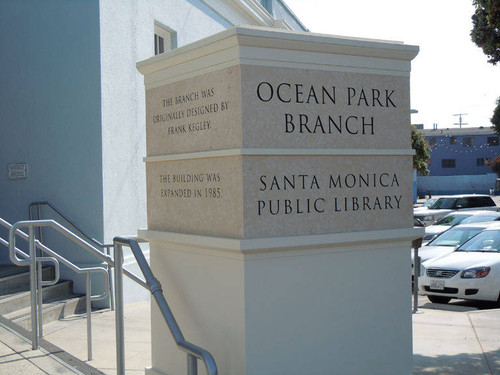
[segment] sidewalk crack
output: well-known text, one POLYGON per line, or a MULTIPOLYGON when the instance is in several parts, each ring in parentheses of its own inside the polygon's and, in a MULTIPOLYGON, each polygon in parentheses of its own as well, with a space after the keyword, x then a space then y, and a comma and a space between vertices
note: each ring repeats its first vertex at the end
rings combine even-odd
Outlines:
POLYGON ((467 315, 467 316, 474 333, 474 335, 481 349, 481 351, 486 362, 490 375, 494 375, 492 368, 486 354, 479 338, 477 334, 476 330, 468 312, 467 315))

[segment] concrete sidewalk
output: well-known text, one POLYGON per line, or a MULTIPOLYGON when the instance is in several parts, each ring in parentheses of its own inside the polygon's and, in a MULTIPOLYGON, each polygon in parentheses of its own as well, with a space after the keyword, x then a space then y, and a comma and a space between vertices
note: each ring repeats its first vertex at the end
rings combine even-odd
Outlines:
MULTIPOLYGON (((74 316, 44 325, 44 340, 49 342, 49 348, 44 349, 42 344, 40 350, 31 351, 31 343, 20 337, 0 323, 0 374, 76 374, 85 375, 116 374, 115 311, 105 310, 92 313, 92 360, 87 362, 87 321, 85 315, 74 316), (77 365, 77 370, 64 364, 65 360, 77 365), (69 353, 66 359, 62 351, 69 353)), ((150 301, 126 306, 124 315, 125 337, 126 375, 144 374, 144 369, 151 364, 150 307, 150 301)))
MULTIPOLYGON (((413 315, 414 375, 434 374, 447 375, 500 375, 500 309, 482 310, 462 304, 437 305, 428 303, 425 297, 419 297, 419 311, 413 315)), ((66 351, 99 370, 96 374, 116 375, 114 312, 108 310, 93 314, 93 360, 87 362, 86 323, 85 317, 73 317, 62 321, 51 323, 45 326, 45 340, 66 351)), ((72 371, 53 355, 42 350, 32 351, 30 344, 0 325, 0 374, 88 374, 87 370, 72 371)), ((144 369, 150 365, 150 311, 149 302, 125 306, 126 374, 144 374, 144 369)))
POLYGON ((426 297, 419 297, 419 307, 418 313, 413 314, 413 329, 414 375, 434 374, 453 375, 500 375, 500 309, 480 310, 468 304, 453 303, 445 305, 432 304, 426 301, 426 297))

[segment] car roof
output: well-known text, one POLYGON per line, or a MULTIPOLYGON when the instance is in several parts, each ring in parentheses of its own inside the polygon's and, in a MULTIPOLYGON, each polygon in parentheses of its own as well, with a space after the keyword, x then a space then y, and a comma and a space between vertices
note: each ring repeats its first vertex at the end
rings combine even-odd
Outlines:
POLYGON ((485 230, 498 230, 500 229, 500 225, 493 225, 491 226, 484 229, 485 230))
POLYGON ((496 221, 492 221, 494 222, 478 222, 474 223, 460 224, 455 226, 449 229, 464 228, 475 228, 494 229, 500 228, 500 222, 496 221))
POLYGON ((500 216, 500 212, 499 211, 487 210, 457 210, 459 211, 454 211, 446 215, 445 217, 455 215, 468 215, 472 216, 477 215, 487 215, 496 216, 494 215, 500 216))
POLYGON ((445 195, 437 197, 439 198, 458 198, 475 197, 490 197, 489 195, 485 194, 462 194, 460 195, 445 195))

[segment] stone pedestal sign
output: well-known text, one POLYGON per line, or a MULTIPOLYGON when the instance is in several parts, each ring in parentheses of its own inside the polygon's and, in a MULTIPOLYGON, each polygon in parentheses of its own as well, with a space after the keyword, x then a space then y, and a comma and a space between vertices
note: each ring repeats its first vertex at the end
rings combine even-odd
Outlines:
MULTIPOLYGON (((411 374, 411 338, 409 250, 410 240, 421 233, 412 226, 412 154, 410 143, 409 90, 410 62, 419 48, 398 43, 355 39, 255 28, 235 28, 138 64, 146 85, 148 228, 138 233, 151 242, 151 265, 165 288, 167 298, 187 338, 212 352, 218 364, 220 374, 411 374)), ((185 374, 185 355, 177 351, 157 311, 153 308, 153 362, 149 374, 185 374)))

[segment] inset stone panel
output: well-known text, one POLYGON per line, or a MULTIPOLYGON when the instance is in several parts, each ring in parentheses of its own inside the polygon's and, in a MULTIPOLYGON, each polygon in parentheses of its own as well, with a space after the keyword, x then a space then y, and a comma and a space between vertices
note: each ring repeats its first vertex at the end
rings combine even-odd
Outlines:
POLYGON ((384 229, 407 228, 412 226, 411 211, 412 205, 411 156, 363 156, 359 155, 297 156, 252 156, 248 155, 148 163, 148 213, 149 229, 237 238, 250 238, 364 231, 384 229))

